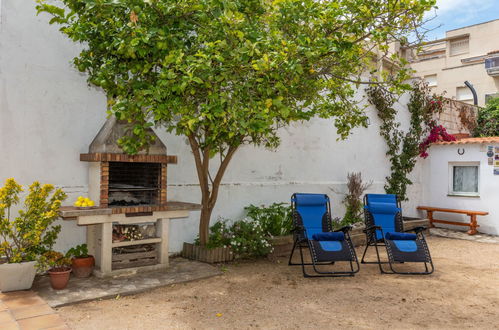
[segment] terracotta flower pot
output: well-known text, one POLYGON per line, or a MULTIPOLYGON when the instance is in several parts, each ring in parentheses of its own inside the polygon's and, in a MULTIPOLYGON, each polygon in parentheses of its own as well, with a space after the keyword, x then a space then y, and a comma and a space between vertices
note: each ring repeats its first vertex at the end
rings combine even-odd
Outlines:
POLYGON ((50 277, 50 281, 52 288, 56 290, 60 290, 64 289, 67 285, 68 284, 71 270, 71 268, 65 268, 61 270, 57 269, 52 269, 48 271, 50 277))
POLYGON ((93 256, 90 255, 87 257, 72 258, 72 268, 74 276, 78 278, 85 278, 89 277, 92 273, 95 264, 95 260, 93 256))

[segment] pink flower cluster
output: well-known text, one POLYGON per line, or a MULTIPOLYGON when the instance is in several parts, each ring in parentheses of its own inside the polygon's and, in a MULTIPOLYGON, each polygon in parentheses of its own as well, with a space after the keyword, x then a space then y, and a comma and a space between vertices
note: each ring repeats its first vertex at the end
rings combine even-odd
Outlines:
POLYGON ((433 100, 430 100, 429 105, 431 112, 438 112, 442 111, 443 104, 441 100, 437 99, 433 100))
POLYGON ((437 125, 432 128, 428 137, 419 145, 420 157, 425 158, 427 158, 429 155, 427 151, 431 143, 432 143, 440 141, 455 141, 456 139, 453 135, 449 134, 446 130, 442 125, 437 125))

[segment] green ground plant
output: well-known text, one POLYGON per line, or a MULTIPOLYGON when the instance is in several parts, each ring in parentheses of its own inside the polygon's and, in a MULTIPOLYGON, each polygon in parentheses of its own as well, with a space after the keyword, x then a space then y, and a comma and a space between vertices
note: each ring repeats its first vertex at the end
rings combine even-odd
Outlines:
POLYGON ((269 238, 263 228, 261 223, 251 218, 245 218, 245 219, 237 221, 232 225, 231 230, 232 237, 230 242, 232 250, 236 253, 236 255, 242 258, 251 258, 265 256, 272 251, 272 247, 269 242, 269 238))
MULTIPOLYGON (((285 203, 274 203, 268 206, 261 205, 261 206, 250 205, 245 207, 246 215, 244 219, 238 220, 231 223, 226 219, 219 218, 217 222, 210 227, 209 242, 205 246, 209 248, 226 247, 231 247, 238 257, 243 258, 253 258, 267 255, 272 249, 270 242, 271 237, 289 235, 293 227, 291 213, 291 207, 285 203)), ((200 239, 197 238, 195 244, 200 245, 200 239)))
POLYGON ((261 206, 250 205, 245 208, 248 217, 260 223, 266 236, 283 236, 291 234, 293 227, 292 214, 290 205, 286 203, 274 203, 268 206, 261 205, 261 206))
MULTIPOLYGON (((232 235, 231 226, 227 219, 219 218, 209 229, 209 238, 208 242, 205 246, 210 249, 214 248, 223 247, 227 247, 231 246, 231 241, 232 235)), ((198 236, 194 242, 196 245, 200 245, 200 240, 198 236)))

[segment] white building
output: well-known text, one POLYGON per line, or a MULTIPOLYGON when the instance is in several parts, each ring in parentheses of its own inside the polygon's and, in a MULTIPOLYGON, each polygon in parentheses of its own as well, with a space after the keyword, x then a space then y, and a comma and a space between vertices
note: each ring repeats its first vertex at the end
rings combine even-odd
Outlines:
MULTIPOLYGON (((490 137, 488 138, 467 138, 451 142, 440 142, 432 146, 429 152, 430 156, 423 162, 424 173, 423 177, 424 197, 424 202, 430 205, 445 208, 472 210, 489 212, 488 216, 478 216, 478 231, 495 235, 499 235, 499 207, 498 198, 499 194, 497 190, 499 186, 499 137, 490 137)), ((469 223, 468 215, 437 214, 436 218, 469 223)), ((451 226, 455 229, 463 230, 463 227, 451 226)))
POLYGON ((489 98, 499 96, 499 41, 497 37, 499 30, 499 19, 494 20, 447 31, 445 38, 423 43, 421 49, 413 48, 403 49, 403 53, 410 62, 411 67, 416 71, 415 75, 426 80, 436 93, 445 93, 446 97, 473 104, 473 96, 471 91, 463 82, 467 80, 472 84, 476 91, 479 105, 484 106, 489 98))

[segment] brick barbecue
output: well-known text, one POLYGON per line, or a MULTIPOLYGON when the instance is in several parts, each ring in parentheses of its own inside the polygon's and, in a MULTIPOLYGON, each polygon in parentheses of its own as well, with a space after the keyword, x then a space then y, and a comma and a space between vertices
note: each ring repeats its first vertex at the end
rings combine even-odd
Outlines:
POLYGON ((167 148, 150 128, 148 133, 155 137, 148 149, 132 156, 123 153, 116 141, 127 133, 128 128, 125 122, 110 117, 89 146, 89 152, 80 155, 80 160, 89 163, 89 175, 88 196, 99 204, 96 208, 80 209, 65 206, 61 211, 61 217, 66 220, 77 220, 77 225, 87 226, 87 243, 89 250, 95 257, 97 266, 94 274, 98 276, 118 275, 127 272, 163 269, 168 266, 168 231, 170 219, 187 217, 189 212, 200 208, 199 204, 171 201, 167 201, 167 164, 177 164, 177 156, 167 155, 167 148))
POLYGON ((167 164, 177 164, 177 156, 168 156, 166 147, 150 128, 148 133, 155 137, 154 142, 148 150, 132 156, 124 154, 116 142, 121 137, 125 135, 127 130, 126 122, 120 121, 111 116, 106 122, 92 142, 89 148, 89 153, 80 155, 80 160, 98 164, 99 169, 94 169, 93 172, 99 172, 99 197, 91 186, 90 193, 99 203, 99 207, 111 207, 114 214, 121 213, 133 213, 159 211, 166 209, 167 199, 167 164))

